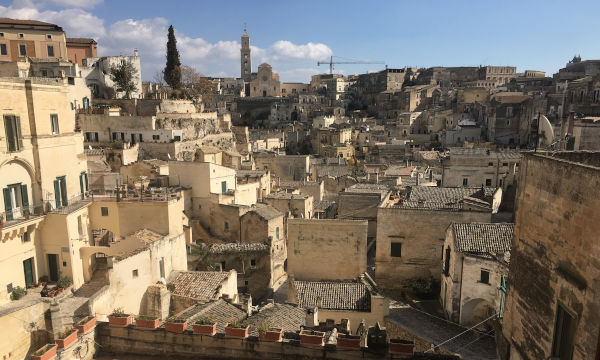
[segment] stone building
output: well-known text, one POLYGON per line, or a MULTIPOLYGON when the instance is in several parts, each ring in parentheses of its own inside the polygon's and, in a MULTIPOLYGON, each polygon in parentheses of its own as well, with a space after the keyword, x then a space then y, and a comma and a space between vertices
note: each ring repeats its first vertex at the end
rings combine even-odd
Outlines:
POLYGON ((462 223, 477 222, 490 223, 492 214, 497 212, 501 202, 502 190, 489 187, 459 188, 444 188, 415 186, 407 188, 407 193, 402 198, 383 201, 377 212, 376 267, 375 278, 380 287, 392 289, 407 288, 416 279, 438 279, 442 268, 440 262, 446 230, 452 222, 462 223))
POLYGON ((549 358, 572 359, 593 359, 599 356, 598 344, 600 339, 600 307, 597 282, 600 276, 598 237, 600 218, 596 209, 600 208, 600 199, 597 195, 600 184, 600 152, 573 152, 541 153, 525 153, 521 163, 514 234, 511 252, 506 304, 502 326, 502 339, 498 342, 501 359, 542 359, 549 358))
POLYGON ((255 78, 250 82, 250 97, 273 97, 280 96, 281 92, 280 87, 279 75, 273 72, 271 65, 264 63, 258 66, 258 71, 255 78))
MULTIPOLYGON (((241 72, 241 77, 244 82, 250 82, 252 78, 251 52, 250 43, 250 39, 245 28, 243 34, 241 38, 241 50, 240 48, 241 54, 240 58, 241 72)), ((250 95, 247 91, 245 95, 250 95)))
POLYGON ((310 157, 307 155, 280 155, 273 153, 264 152, 262 153, 257 153, 253 155, 257 170, 269 170, 271 174, 272 179, 280 178, 282 180, 306 180, 310 174, 310 157))
POLYGON ((346 280, 356 278, 366 271, 367 251, 367 221, 348 220, 288 219, 288 273, 296 279, 309 281, 324 280, 346 280))
POLYGON ((67 53, 66 37, 62 28, 57 25, 35 20, 20 20, 5 18, 0 18, 0 58, 0 62, 8 62, 21 61, 27 58, 54 59, 68 60, 67 53))
POLYGON ((89 58, 97 58, 97 43, 94 39, 88 38, 67 38, 66 41, 67 52, 68 60, 75 64, 79 66, 83 66, 83 60, 89 58))
POLYGON ((313 210, 313 203, 314 199, 311 195, 303 194, 298 194, 283 192, 276 193, 272 193, 263 197, 263 201, 277 209, 288 216, 296 218, 311 219, 314 213, 313 210))
POLYGON ((488 80, 497 81, 498 86, 504 85, 510 82, 510 80, 517 77, 516 67, 510 66, 487 66, 481 70, 480 80, 488 80))
POLYGON ((107 99, 116 98, 123 98, 125 94, 117 92, 114 88, 114 84, 109 75, 111 67, 119 65, 128 62, 132 64, 136 72, 133 80, 136 86, 136 90, 131 93, 129 97, 139 99, 144 97, 143 91, 141 69, 141 59, 136 48, 132 55, 106 56, 98 58, 94 57, 83 59, 83 64, 80 68, 80 76, 85 78, 86 83, 92 90, 92 92, 95 97, 107 99))
POLYGON ((369 225, 368 237, 375 238, 377 229, 377 220, 378 206, 389 196, 391 192, 387 185, 359 183, 354 185, 350 186, 339 193, 338 210, 339 219, 367 220, 369 225))
POLYGON ((383 323, 385 318, 389 313, 389 299, 383 296, 372 279, 365 273, 353 280, 337 281, 308 281, 296 280, 290 275, 288 293, 288 301, 301 307, 309 309, 318 308, 318 319, 332 319, 337 323, 341 323, 342 319, 346 319, 350 321, 351 330, 355 333, 363 319, 366 326, 374 326, 377 322, 383 323))
POLYGON ((508 274, 508 263, 510 259, 510 248, 513 235, 514 224, 506 223, 453 223, 448 227, 444 244, 440 300, 446 317, 457 323, 466 326, 471 326, 480 323, 496 313, 501 314, 505 304, 505 292, 500 288, 504 288, 508 274))

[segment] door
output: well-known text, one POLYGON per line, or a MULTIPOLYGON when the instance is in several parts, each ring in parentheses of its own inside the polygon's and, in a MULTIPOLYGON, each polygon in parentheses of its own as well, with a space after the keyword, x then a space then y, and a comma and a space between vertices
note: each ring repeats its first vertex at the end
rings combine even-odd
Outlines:
POLYGON ((59 277, 58 260, 58 255, 56 254, 47 254, 48 259, 49 273, 49 280, 52 281, 58 281, 59 277))
POLYGON ((23 261, 25 279, 26 287, 34 283, 34 276, 33 261, 33 257, 23 261))
POLYGON ((136 143, 136 139, 135 134, 131 133, 130 136, 131 134, 131 145, 134 145, 136 143))
POLYGON ((221 186, 222 194, 226 194, 227 190, 227 185, 226 181, 222 181, 221 184, 221 186))

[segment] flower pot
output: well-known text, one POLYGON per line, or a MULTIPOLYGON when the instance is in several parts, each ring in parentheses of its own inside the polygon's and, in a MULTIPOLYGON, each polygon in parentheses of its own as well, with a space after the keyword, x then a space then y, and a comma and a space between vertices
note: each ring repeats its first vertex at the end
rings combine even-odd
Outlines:
POLYGON ((133 316, 129 315, 125 317, 118 317, 112 316, 108 316, 110 326, 120 327, 124 327, 129 326, 132 322, 132 317, 133 316))
POLYGON ((80 334, 85 334, 95 328, 96 324, 96 317, 93 317, 89 316, 79 321, 75 326, 80 334))
POLYGON ((78 332, 77 331, 73 331, 73 332, 64 338, 62 339, 55 339, 56 344, 58 345, 58 349, 62 349, 67 348, 71 345, 77 341, 78 332))
POLYGON ((57 353, 57 344, 47 344, 40 348, 31 355, 31 359, 34 360, 50 360, 56 357, 57 353), (35 355, 36 353, 40 353, 40 355, 35 355))
POLYGON ((360 349, 360 342, 361 338, 360 336, 352 335, 338 334, 337 337, 337 347, 343 348, 354 349, 360 349))
POLYGON ((179 333, 183 333, 187 328, 187 320, 184 322, 179 323, 175 322, 166 322, 165 325, 165 330, 170 332, 179 333))
POLYGON ((260 332, 259 330, 259 339, 262 341, 279 342, 283 341, 282 340, 283 329, 275 328, 271 328, 271 329, 265 332, 260 332))
POLYGON ((212 336, 216 334, 216 323, 211 325, 205 324, 193 324, 193 328, 194 334, 204 335, 208 335, 212 336))
POLYGON ((414 349, 414 341, 405 340, 399 339, 390 339, 389 346, 389 351, 391 354, 408 355, 413 355, 414 349))
POLYGON ((241 338, 245 338, 248 336, 248 332, 249 326, 247 326, 244 328, 238 328, 230 327, 228 322, 225 328, 225 336, 228 337, 241 338))
POLYGON ((153 320, 140 319, 136 319, 136 320, 135 324, 136 328, 145 329, 153 329, 151 330, 158 328, 159 323, 159 319, 158 318, 153 320))
POLYGON ((324 338, 325 334, 324 332, 308 330, 302 330, 300 333, 301 344, 309 345, 324 346, 324 338))

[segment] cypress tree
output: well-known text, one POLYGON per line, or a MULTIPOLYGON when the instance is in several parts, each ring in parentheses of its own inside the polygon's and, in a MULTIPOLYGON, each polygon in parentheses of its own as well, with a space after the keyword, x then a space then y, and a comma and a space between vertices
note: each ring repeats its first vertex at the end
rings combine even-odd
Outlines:
POLYGON ((167 52, 166 56, 167 60, 166 65, 164 72, 164 79, 167 84, 173 89, 179 89, 181 86, 181 63, 179 58, 179 54, 176 45, 176 40, 174 32, 173 26, 171 25, 168 30, 167 52))

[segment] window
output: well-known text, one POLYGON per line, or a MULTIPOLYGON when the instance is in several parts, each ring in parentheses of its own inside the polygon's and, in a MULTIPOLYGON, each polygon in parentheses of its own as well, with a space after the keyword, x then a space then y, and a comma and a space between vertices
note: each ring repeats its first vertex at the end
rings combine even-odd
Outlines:
POLYGON ((83 227, 82 218, 80 214, 77 218, 78 232, 81 237, 83 234, 83 227))
POLYGON ((501 165, 504 166, 505 166, 505 167, 509 165, 507 164, 509 163, 505 162, 501 165))
POLYGON ((276 227, 276 233, 275 231, 276 235, 275 233, 276 237, 276 240, 279 240, 279 227, 276 227))
POLYGON ((7 45, 5 44, 0 44, 0 55, 4 56, 8 55, 7 49, 7 45))
POLYGON ((0 32, 0 38, 4 38, 4 33, 2 32, 0 32))
POLYGON ((55 57, 54 46, 52 45, 47 45, 47 51, 48 57, 55 57))
POLYGON ((41 73, 42 77, 47 77, 48 75, 48 71, 44 69, 40 71, 42 72, 41 73))
POLYGON ((54 181, 54 188, 55 202, 56 208, 60 208, 68 205, 68 200, 66 180, 66 176, 59 176, 54 181))
POLYGON ((488 166, 493 166, 493 162, 488 162, 488 166))
POLYGON ((155 140, 159 140, 160 139, 160 135, 152 135, 152 139, 155 140))
POLYGON ((18 45, 19 49, 19 55, 20 57, 24 57, 27 56, 27 46, 24 44, 20 44, 18 45))
POLYGON ((486 179, 485 182, 485 186, 492 186, 492 179, 486 179))
POLYGON ((402 243, 398 242, 392 242, 391 245, 391 256, 394 257, 401 257, 402 255, 402 243))
POLYGON ((16 116, 12 115, 4 115, 4 121, 5 131, 7 146, 9 152, 19 151, 23 148, 21 130, 20 122, 20 118, 16 116))
POLYGON ((108 216, 108 207, 101 207, 101 216, 108 216))
POLYGON ((489 284, 489 271, 485 270, 482 269, 480 273, 480 283, 487 284, 489 284))
POLYGON ((463 186, 468 186, 468 178, 463 178, 463 186))
POLYGON ((554 330, 554 336, 551 355, 555 358, 562 360, 570 360, 572 359, 574 343, 574 336, 576 328, 576 317, 566 309, 559 303, 557 308, 555 329, 554 330))
POLYGON ((220 263, 221 267, 221 271, 225 271, 226 267, 225 268, 226 263, 227 262, 223 261, 220 263))
POLYGON ((449 247, 446 248, 444 263, 444 266, 443 271, 446 276, 449 276, 450 272, 450 264, 451 248, 449 247))
POLYGON ((137 278, 139 276, 138 269, 134 269, 132 272, 132 276, 133 278, 137 278))
POLYGON ((46 39, 51 40, 52 39, 52 35, 50 34, 46 34, 46 39))
POLYGON ((29 242, 30 240, 29 234, 26 230, 22 235, 21 238, 23 243, 24 242, 29 242))
POLYGON ((499 186, 501 187, 503 183, 501 178, 500 180, 499 178, 499 186))
POLYGON ((229 232, 229 225, 227 221, 225 221, 224 224, 224 230, 225 232, 229 232))
POLYGON ((19 183, 9 185, 2 190, 3 194, 5 209, 5 214, 6 220, 11 220, 22 216, 28 214, 29 210, 28 195, 27 189, 27 185, 19 183))
POLYGON ((18 38, 23 39, 24 38, 24 34, 23 33, 19 33, 18 36, 18 38))
POLYGON ((250 262, 250 266, 251 268, 255 268, 256 266, 256 261, 255 259, 251 259, 250 262))
POLYGON ((58 115, 56 114, 52 114, 50 115, 51 123, 51 128, 52 134, 59 134, 59 128, 58 115))

